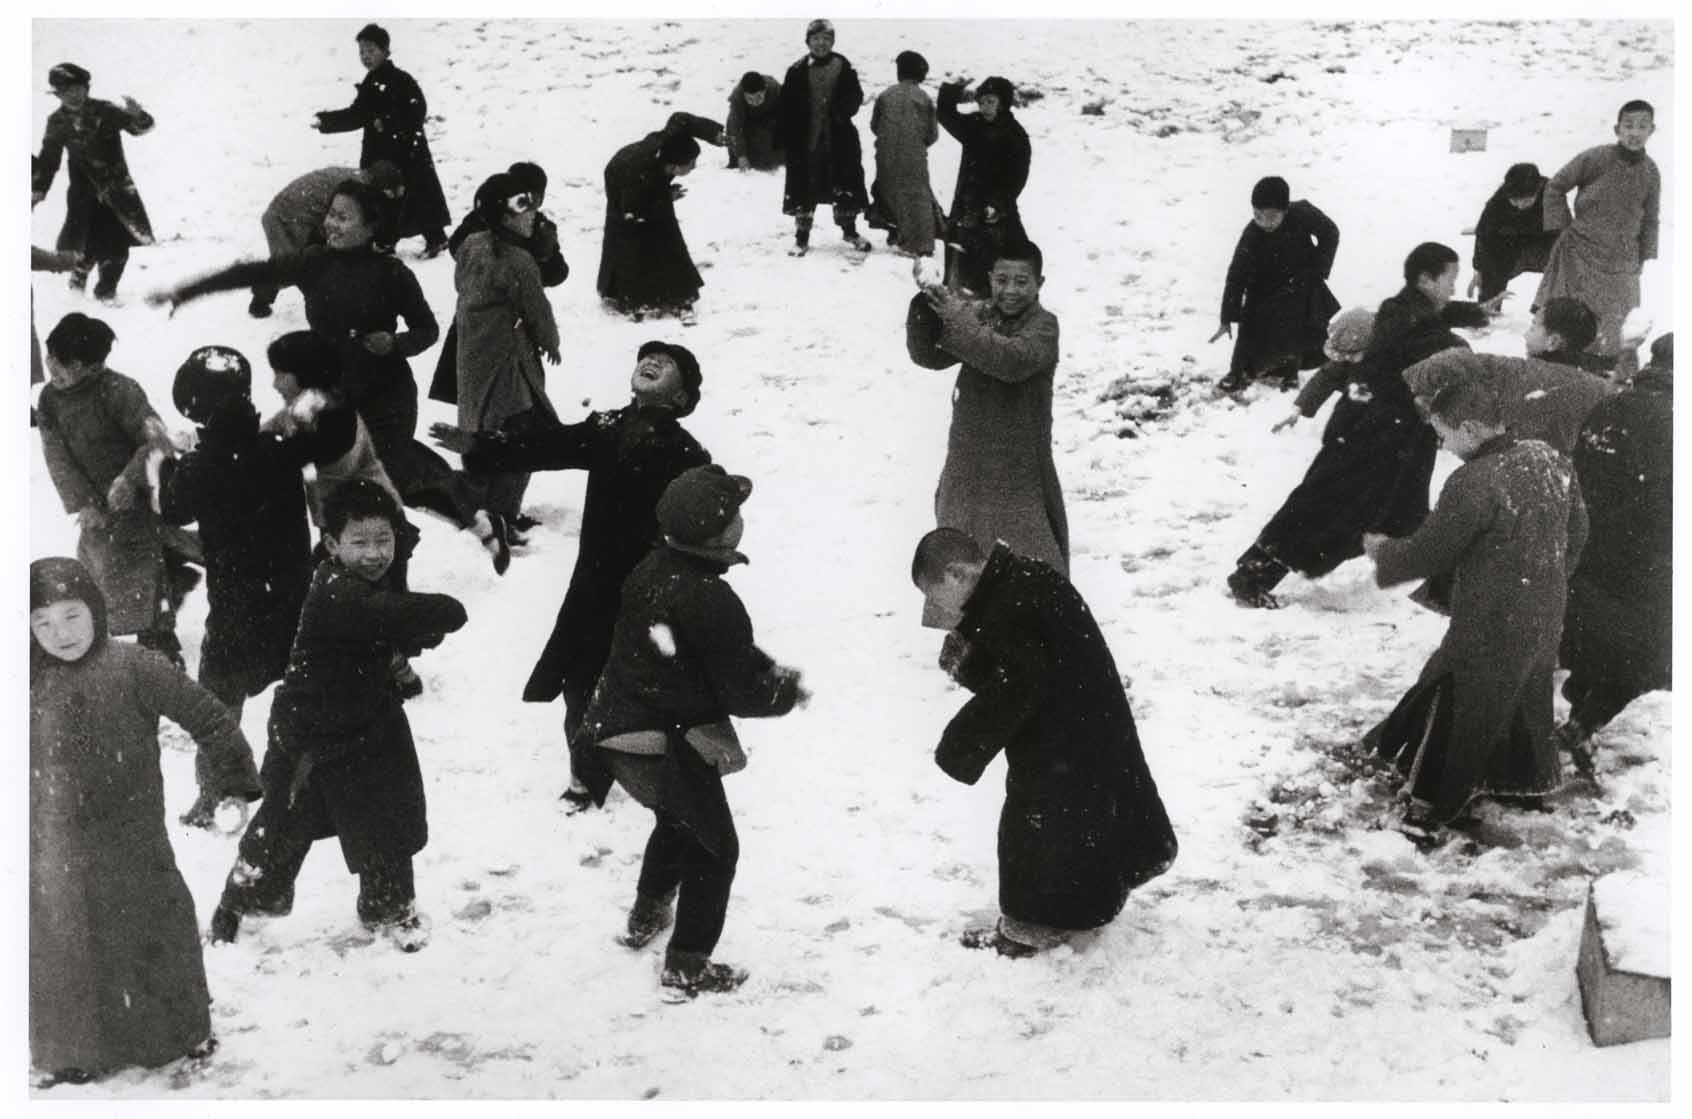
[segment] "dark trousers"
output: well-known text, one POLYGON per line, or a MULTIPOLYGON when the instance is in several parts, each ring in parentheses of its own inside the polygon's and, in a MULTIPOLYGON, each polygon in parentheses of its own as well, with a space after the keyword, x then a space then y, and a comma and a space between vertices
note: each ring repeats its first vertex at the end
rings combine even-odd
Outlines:
MULTIPOLYGON (((292 910, 296 880, 314 840, 288 825, 285 789, 264 797, 239 842, 237 860, 228 877, 219 904, 237 913, 255 912, 283 916, 292 910)), ((360 883, 356 911, 362 923, 373 926, 395 922, 409 915, 416 895, 411 856, 370 857, 358 875, 360 883)))
POLYGON ((113 295, 128 263, 131 243, 130 233, 115 213, 102 203, 92 207, 88 238, 80 259, 72 271, 72 283, 79 288, 84 286, 90 273, 97 267, 99 273, 93 293, 98 297, 108 297, 113 295))
POLYGON ((634 800, 653 810, 657 818, 648 840, 637 886, 638 897, 652 903, 678 897, 675 923, 666 954, 666 966, 695 969, 709 959, 722 934, 739 852, 737 836, 718 774, 674 734, 666 757, 604 751, 614 776, 634 800))

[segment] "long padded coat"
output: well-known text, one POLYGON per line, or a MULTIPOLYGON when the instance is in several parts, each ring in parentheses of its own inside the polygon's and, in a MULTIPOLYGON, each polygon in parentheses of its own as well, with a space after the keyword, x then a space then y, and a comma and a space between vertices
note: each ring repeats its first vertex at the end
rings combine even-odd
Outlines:
POLYGON ((30 686, 29 1026, 31 1063, 41 1070, 107 1071, 129 1066, 155 1066, 183 1056, 212 1033, 194 900, 177 869, 166 826, 158 731, 161 715, 184 728, 199 745, 205 791, 216 797, 256 798, 260 791, 251 751, 225 707, 153 651, 106 641, 98 608, 96 644, 79 662, 63 663, 32 647, 30 686))
POLYGON ((1486 793, 1537 795, 1552 791, 1560 784, 1560 763, 1550 735, 1553 721, 1552 676, 1556 668, 1569 578, 1587 536, 1587 515, 1569 461, 1546 444, 1501 436, 1484 446, 1447 479, 1435 509, 1412 537, 1387 540, 1376 554, 1377 580, 1382 587, 1414 579, 1451 575, 1450 627, 1416 682, 1392 713, 1365 736, 1368 746, 1392 759, 1411 777, 1411 794, 1431 804, 1434 817, 1444 824, 1459 815, 1472 796, 1486 793))
POLYGON ((937 371, 962 363, 955 385, 947 455, 935 496, 936 525, 964 530, 985 549, 1001 539, 1020 555, 1044 561, 1067 574, 1069 553, 1067 517, 1051 448, 1053 380, 1059 353, 1059 323, 1054 315, 1035 302, 1014 318, 1005 317, 985 301, 964 303, 955 317, 943 322, 920 292, 912 301, 907 316, 907 350, 914 363, 937 371))
POLYGON ((843 212, 861 212, 869 208, 859 135, 852 119, 865 99, 857 72, 845 57, 835 52, 819 63, 808 53, 789 68, 782 83, 780 135, 787 155, 782 212, 791 215, 822 205, 838 206, 843 212), (813 107, 812 70, 818 66, 829 66, 837 61, 841 69, 829 89, 826 104, 813 107), (813 120, 820 126, 813 137, 813 120))
POLYGON ((1406 368, 1402 376, 1414 396, 1430 399, 1448 385, 1477 381, 1492 385, 1499 395, 1505 428, 1518 438, 1543 441, 1565 456, 1573 455, 1583 426, 1592 410, 1620 390, 1614 382, 1570 366, 1536 359, 1477 353, 1463 348, 1446 350, 1406 368))
POLYGON ((134 113, 104 100, 90 99, 79 113, 62 107, 49 116, 40 153, 33 165, 32 190, 44 193, 49 189, 64 156, 69 157, 66 215, 55 248, 101 260, 128 245, 152 245, 154 237, 146 210, 128 169, 121 134, 144 135, 154 127, 154 119, 144 111, 134 113))
POLYGON ((1279 227, 1267 232, 1254 222, 1247 223, 1239 238, 1227 272, 1220 312, 1221 322, 1239 324, 1229 372, 1251 377, 1291 363, 1305 369, 1320 364, 1327 324, 1340 305, 1326 285, 1339 245, 1339 228, 1313 204, 1301 199, 1290 204, 1279 227))
POLYGON ((937 141, 939 132, 934 105, 918 83, 902 81, 880 92, 873 105, 870 126, 876 138, 876 176, 873 193, 882 222, 895 231, 895 247, 922 257, 931 254, 943 220, 931 186, 928 165, 928 149, 937 141))
POLYGON ((456 253, 458 422, 461 429, 472 432, 499 428, 507 419, 532 410, 536 419, 556 424, 556 414, 546 392, 541 351, 558 351, 559 333, 537 261, 524 242, 499 230, 483 230, 466 238, 456 253))
POLYGON ((1539 307, 1559 296, 1575 297, 1599 317, 1599 333, 1588 351, 1608 356, 1617 353, 1621 324, 1628 312, 1640 304, 1640 266, 1657 256, 1661 183, 1659 168, 1647 154, 1628 152, 1617 143, 1588 149, 1574 158, 1549 180, 1544 191, 1545 229, 1562 231, 1550 253, 1533 305, 1539 307), (1571 216, 1566 194, 1578 189, 1571 216))
POLYGON ((703 285, 680 228, 671 191, 673 179, 665 170, 659 153, 666 135, 684 134, 713 143, 721 141, 722 125, 708 119, 681 112, 672 114, 664 128, 620 149, 605 166, 606 214, 597 289, 600 296, 630 310, 648 307, 665 308, 692 304, 703 285))
POLYGON ((1002 749, 1007 759, 1006 795, 998 829, 999 907, 1010 918, 1066 929, 1091 929, 1112 921, 1134 887, 1164 872, 1174 861, 1178 843, 1144 758, 1120 675, 1098 625, 1076 589, 1049 565, 1014 554, 1001 544, 993 549, 956 630, 966 649, 957 677, 974 695, 946 727, 935 756, 940 768, 957 780, 973 785, 1002 749))
POLYGON ((359 82, 354 103, 348 108, 318 113, 320 131, 330 134, 363 129, 360 164, 363 169, 383 159, 398 165, 405 180, 405 198, 398 231, 399 237, 444 232, 451 219, 424 130, 428 113, 426 100, 414 78, 386 59, 359 82))

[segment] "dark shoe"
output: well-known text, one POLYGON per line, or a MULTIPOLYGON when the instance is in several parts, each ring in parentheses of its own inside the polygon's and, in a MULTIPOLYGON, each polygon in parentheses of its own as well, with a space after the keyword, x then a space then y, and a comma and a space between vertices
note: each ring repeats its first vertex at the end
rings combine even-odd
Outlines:
POLYGON ((1216 387, 1220 392, 1228 394, 1238 393, 1246 388, 1249 383, 1249 378, 1242 373, 1230 372, 1218 381, 1216 387))
POLYGON ((216 811, 219 803, 219 798, 205 790, 201 790, 189 810, 179 817, 179 821, 187 826, 210 830, 214 827, 216 811))
POLYGON ((567 804, 565 811, 567 815, 574 815, 594 807, 594 801, 591 793, 584 787, 572 781, 572 785, 563 792, 559 799, 567 804))
POLYGON ((414 911, 408 911, 405 915, 394 920, 378 922, 360 921, 365 928, 386 938, 404 953, 416 953, 427 945, 429 936, 428 928, 422 917, 414 911))
POLYGON ((1242 607, 1258 609, 1279 609, 1281 605, 1276 597, 1267 590, 1252 584, 1250 580, 1242 578, 1240 572, 1236 571, 1227 580, 1230 594, 1236 603, 1242 607))
POLYGON ((666 967, 662 972, 660 983, 663 993, 677 1001, 694 998, 703 993, 729 993, 740 987, 750 975, 746 970, 715 962, 708 962, 698 968, 666 967))
POLYGON ((261 319, 269 317, 272 313, 272 303, 255 295, 249 303, 248 313, 251 317, 261 319))
POLYGON ((509 567, 511 558, 508 530, 504 518, 499 514, 489 512, 486 517, 489 527, 486 534, 480 538, 485 549, 489 551, 496 575, 503 576, 509 567))
POLYGON ((860 253, 870 253, 873 247, 869 241, 854 229, 843 230, 843 239, 848 247, 860 253))
POLYGON ((1432 817, 1431 810, 1420 805, 1414 805, 1405 811, 1397 826, 1397 830, 1421 850, 1428 851, 1443 844, 1448 837, 1445 829, 1432 817))
POLYGON ((212 943, 232 943, 236 940, 241 920, 241 914, 220 904, 215 908, 210 921, 209 938, 212 943))
POLYGON ((669 902, 653 902, 646 898, 638 898, 627 917, 626 932, 616 938, 619 943, 630 949, 642 949, 673 923, 673 910, 669 902))
POLYGON ((67 285, 70 291, 80 293, 85 292, 89 278, 89 271, 75 270, 70 274, 67 285))
POLYGON ((974 927, 966 930, 960 937, 959 944, 970 949, 993 949, 1002 957, 1014 959, 1027 958, 1037 954, 1039 949, 1007 937, 996 927, 974 927))
POLYGON ((214 1054, 219 1049, 219 1040, 214 1036, 209 1036, 187 1052, 185 1056, 190 1060, 205 1060, 214 1054))
POLYGON ((526 533, 538 528, 543 522, 529 514, 520 514, 507 518, 508 530, 515 530, 519 532, 526 533))

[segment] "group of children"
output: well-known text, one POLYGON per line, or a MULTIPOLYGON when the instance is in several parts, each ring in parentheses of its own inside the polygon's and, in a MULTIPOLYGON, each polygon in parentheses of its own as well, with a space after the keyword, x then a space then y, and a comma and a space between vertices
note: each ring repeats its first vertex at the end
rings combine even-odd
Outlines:
MULTIPOLYGON (((192 450, 175 447, 136 383, 104 365, 115 339, 101 322, 73 313, 49 333, 40 433, 56 489, 81 523, 80 561, 43 559, 31 566, 31 995, 33 1063, 63 1080, 207 1051, 207 996, 191 909, 163 829, 155 724, 171 716, 200 744, 190 824, 209 825, 223 799, 258 800, 210 924, 213 941, 236 940, 244 917, 288 913, 301 864, 316 839, 338 836, 364 924, 410 952, 426 943, 411 861, 428 840, 424 782, 403 704, 421 688, 409 662, 467 623, 460 602, 408 588, 407 561, 419 537, 401 506, 429 507, 477 533, 502 571, 529 472, 580 468, 588 479, 576 570, 523 699, 563 700, 572 811, 603 804, 613 782, 655 815, 622 943, 641 949, 673 924, 659 986, 672 999, 738 988, 747 972, 714 960, 740 850, 722 779, 746 765, 731 719, 782 716, 810 698, 800 674, 759 650, 747 612, 723 576, 737 564, 751 480, 725 472, 680 423, 701 400, 700 362, 685 347, 654 340, 637 351, 628 406, 563 425, 549 407, 539 362, 559 357, 545 289, 569 272, 541 206, 545 172, 524 163, 483 183, 472 216, 449 241, 423 133, 422 93, 387 60, 388 35, 371 24, 358 37, 368 75, 352 110, 319 116, 325 129, 366 126, 364 170, 290 187, 301 211, 322 209, 323 244, 278 230, 273 260, 240 264, 160 295, 171 305, 214 291, 250 288, 258 317, 288 283, 301 287, 312 329, 280 336, 266 353, 284 409, 260 418, 243 354, 202 346, 178 370, 172 401, 198 428, 192 450), (463 463, 456 472, 416 440, 416 386, 407 363, 440 333, 410 271, 381 248, 416 232, 454 255, 460 302, 437 386, 459 404, 459 422, 432 431, 463 463), (127 633, 182 663, 171 626, 184 557, 204 564, 210 608, 197 686, 160 660, 106 640, 127 633), (232 714, 278 679, 259 771, 232 714), (110 946, 112 906, 146 916, 149 940, 110 946), (147 861, 147 880, 104 854, 147 861)), ((1407 770, 1407 832, 1429 840, 1478 793, 1539 796, 1559 783, 1549 688, 1561 644, 1573 713, 1559 740, 1574 749, 1637 693, 1666 683, 1672 344, 1626 389, 1542 361, 1472 356, 1450 328, 1485 321, 1485 307, 1453 301, 1458 255, 1431 242, 1409 254, 1402 290, 1372 313, 1339 309, 1327 287, 1339 230, 1277 177, 1253 189, 1253 215, 1230 267, 1219 336, 1240 324, 1229 378, 1286 380, 1327 359, 1296 403, 1305 418, 1340 393, 1316 463, 1228 579, 1239 601, 1265 607, 1289 570, 1316 576, 1367 553, 1383 585, 1424 577, 1423 599, 1453 614, 1452 628, 1414 687, 1367 741, 1407 770), (1428 488, 1439 441, 1465 461, 1429 511, 1428 488)), ((972 784, 1002 750, 1009 770, 999 832, 999 921, 964 933, 963 944, 1025 957, 1113 920, 1132 889, 1170 867, 1178 843, 1144 758, 1123 684, 1098 625, 1067 576, 1070 536, 1050 442, 1059 321, 1039 300, 1044 264, 1017 211, 1031 150, 1003 78, 981 83, 974 115, 959 114, 963 83, 943 84, 936 110, 919 87, 928 63, 909 51, 876 106, 878 227, 919 262, 905 330, 913 363, 958 371, 934 530, 918 544, 911 569, 928 625, 947 631, 940 663, 972 696, 946 727, 935 760, 946 774, 972 784), (965 146, 951 215, 939 214, 924 162, 940 125, 965 146), (921 267, 941 231, 948 241, 944 283, 921 267)), ((725 144, 740 170, 786 163, 784 203, 806 252, 815 205, 829 202, 849 244, 867 250, 852 222, 869 206, 852 120, 863 94, 826 21, 815 21, 784 83, 751 71, 734 89, 728 127, 683 113, 610 161, 600 293, 631 313, 690 305, 700 288, 672 204, 704 141, 725 144)), ((1529 352, 1577 362, 1613 313, 1564 295, 1590 259, 1616 263, 1615 214, 1649 208, 1631 244, 1638 260, 1655 253, 1655 185, 1636 102, 1618 124, 1621 154, 1584 154, 1550 182, 1581 190, 1573 223, 1548 251, 1529 352)), ((1487 227, 1483 290, 1538 259, 1502 249, 1487 227)), ((134 104, 100 118, 139 134, 145 114, 134 104)), ((113 249, 80 255, 114 280, 123 265, 113 249)), ((52 81, 86 97, 87 73, 61 65, 52 81)), ((1518 213, 1528 175, 1513 168, 1504 203, 1518 213)))

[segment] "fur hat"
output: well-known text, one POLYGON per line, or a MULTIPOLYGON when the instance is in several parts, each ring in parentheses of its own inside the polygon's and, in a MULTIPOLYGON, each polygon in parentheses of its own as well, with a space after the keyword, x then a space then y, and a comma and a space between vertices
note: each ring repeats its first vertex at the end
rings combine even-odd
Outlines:
POLYGON ((50 90, 56 92, 77 85, 88 85, 91 81, 90 71, 74 63, 66 62, 53 66, 48 75, 50 90))
POLYGON ((239 402, 250 408, 252 373, 248 359, 234 348, 220 345, 207 345, 195 349, 178 369, 173 380, 172 398, 176 409, 191 421, 204 425, 222 409, 239 402))
POLYGON ((1015 88, 1009 80, 1001 76, 989 76, 976 87, 975 96, 977 103, 982 95, 994 95, 999 97, 1001 111, 1009 110, 1013 107, 1015 88))
POLYGON ((710 464, 688 469, 671 481, 660 498, 656 508, 658 525, 666 538, 676 544, 697 546, 720 534, 732 521, 752 491, 752 482, 744 476, 730 475, 720 465, 710 464))
POLYGON ((1361 354, 1366 350, 1371 340, 1375 317, 1375 313, 1364 307, 1356 307, 1340 312, 1328 324, 1328 334, 1323 353, 1331 360, 1339 360, 1361 354))
POLYGON ((676 414, 681 417, 693 413, 701 397, 702 373, 695 355, 685 347, 659 340, 651 340, 642 344, 637 353, 637 362, 653 353, 660 353, 669 356, 676 364, 680 373, 687 402, 676 414))
POLYGON ((361 29, 355 37, 355 42, 370 42, 386 52, 390 49, 390 35, 385 29, 374 23, 370 23, 361 29))
POLYGON ((1290 204, 1290 188, 1286 181, 1278 176, 1269 176, 1261 179, 1256 183, 1251 193, 1251 206, 1256 209, 1286 210, 1290 204))

